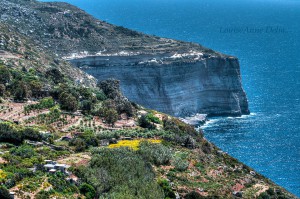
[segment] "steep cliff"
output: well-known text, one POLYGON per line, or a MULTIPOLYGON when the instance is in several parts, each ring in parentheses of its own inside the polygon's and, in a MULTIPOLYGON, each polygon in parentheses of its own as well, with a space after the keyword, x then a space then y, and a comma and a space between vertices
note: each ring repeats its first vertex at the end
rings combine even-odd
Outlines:
POLYGON ((46 49, 56 53, 58 57, 63 57, 100 80, 112 77, 121 80, 122 90, 128 98, 147 107, 178 116, 184 116, 199 113, 206 113, 210 115, 240 115, 249 113, 247 99, 242 87, 238 60, 234 58, 206 48, 198 44, 173 40, 144 34, 98 20, 81 10, 71 5, 64 3, 45 3, 32 0, 1 0, 0 5, 0 20, 10 24, 23 34, 32 39, 46 49))
POLYGON ((123 93, 131 100, 147 107, 176 116, 183 116, 192 115, 196 113, 203 113, 211 115, 234 115, 249 114, 247 99, 242 87, 238 59, 231 57, 227 57, 213 56, 204 58, 202 54, 194 55, 191 59, 191 52, 188 59, 185 61, 183 56, 178 54, 166 54, 153 57, 153 55, 121 56, 100 56, 69 60, 76 66, 81 68, 86 72, 101 80, 109 78, 115 78, 121 80, 121 85, 123 93))

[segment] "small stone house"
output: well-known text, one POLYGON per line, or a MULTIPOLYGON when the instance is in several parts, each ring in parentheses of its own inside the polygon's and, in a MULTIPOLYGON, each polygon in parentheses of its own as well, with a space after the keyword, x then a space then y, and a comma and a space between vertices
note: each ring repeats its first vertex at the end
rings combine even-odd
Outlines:
POLYGON ((58 164, 57 162, 50 160, 45 160, 45 163, 47 163, 43 166, 45 170, 49 172, 50 173, 54 173, 58 171, 59 171, 65 174, 69 174, 70 173, 66 170, 69 168, 69 165, 63 164, 58 164))

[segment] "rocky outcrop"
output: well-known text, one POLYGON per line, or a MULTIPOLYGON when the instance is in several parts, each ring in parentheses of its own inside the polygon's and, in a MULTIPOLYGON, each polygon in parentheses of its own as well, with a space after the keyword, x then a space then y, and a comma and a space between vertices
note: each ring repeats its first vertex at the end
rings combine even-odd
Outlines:
POLYGON ((201 113, 211 115, 229 115, 236 116, 249 113, 247 99, 241 83, 239 63, 237 59, 233 57, 221 56, 214 56, 201 53, 190 52, 190 54, 162 54, 154 56, 150 55, 122 56, 93 56, 70 60, 75 66, 79 67, 99 80, 103 80, 109 78, 115 78, 121 80, 121 88, 124 94, 132 101, 149 108, 158 110, 162 112, 181 117, 201 113))

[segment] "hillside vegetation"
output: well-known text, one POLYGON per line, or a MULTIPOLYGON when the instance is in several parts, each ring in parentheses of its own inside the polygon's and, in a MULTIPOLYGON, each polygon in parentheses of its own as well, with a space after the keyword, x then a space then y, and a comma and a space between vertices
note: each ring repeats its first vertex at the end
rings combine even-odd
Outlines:
POLYGON ((127 100, 119 90, 119 81, 111 79, 97 83, 97 87, 91 88, 73 84, 70 77, 58 82, 50 76, 36 74, 34 70, 26 70, 21 67, 9 67, 3 62, 0 67, 1 73, 0 78, 2 87, 0 109, 0 164, 1 198, 5 198, 9 190, 15 192, 16 198, 143 198, 235 198, 295 198, 283 189, 217 148, 203 137, 203 133, 177 119, 162 113, 146 109, 127 100), (69 165, 68 172, 49 172, 45 167, 48 160, 69 165), (34 83, 43 85, 47 83, 54 85, 46 92, 37 89, 34 83))
POLYGON ((72 49, 81 50, 79 46, 83 45, 94 52, 96 42, 102 42, 109 51, 124 49, 140 50, 135 46, 145 45, 144 51, 159 50, 161 46, 146 46, 147 42, 155 45, 164 41, 168 49, 204 48, 197 45, 168 40, 145 35, 93 19, 76 8, 62 3, 44 3, 28 0, 1 0, 0 5, 1 20, 0 27, 0 199, 10 198, 9 192, 15 192, 15 198, 85 198, 89 199, 98 198, 129 199, 133 198, 150 199, 184 198, 188 199, 209 198, 266 198, 279 199, 296 197, 222 151, 205 139, 202 132, 176 118, 153 110, 149 110, 129 101, 120 91, 120 84, 118 80, 110 79, 96 83, 94 78, 71 66, 52 53, 68 54, 72 49), (86 28, 81 29, 78 23, 86 23, 86 28), (110 30, 100 35, 104 28, 110 30), (55 164, 58 169, 50 169, 55 164), (42 45, 48 40, 47 47, 42 45), (15 20, 21 18, 25 20, 15 20), (8 25, 4 21, 14 26, 8 25))

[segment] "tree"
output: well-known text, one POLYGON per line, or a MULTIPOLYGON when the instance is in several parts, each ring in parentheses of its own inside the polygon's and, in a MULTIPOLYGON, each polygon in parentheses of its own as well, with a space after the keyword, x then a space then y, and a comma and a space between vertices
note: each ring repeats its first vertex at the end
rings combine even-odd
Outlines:
POLYGON ((56 68, 51 68, 53 69, 49 69, 46 73, 46 77, 49 78, 51 78, 55 84, 63 82, 64 78, 64 75, 56 68))
POLYGON ((135 110, 133 106, 131 105, 130 100, 129 102, 126 98, 122 98, 118 100, 117 99, 116 105, 117 103, 117 109, 119 114, 124 113, 125 113, 130 117, 134 116, 135 110))
POLYGON ((4 84, 0 84, 0 96, 4 96, 6 89, 5 85, 4 84))
POLYGON ((88 100, 83 100, 81 103, 81 109, 83 112, 83 114, 87 114, 90 113, 93 107, 93 105, 92 101, 88 100))
POLYGON ((86 149, 86 145, 85 141, 81 138, 77 138, 73 139, 70 143, 70 145, 76 146, 75 147, 75 151, 77 152, 81 152, 85 150, 86 149))
POLYGON ((85 130, 84 133, 81 134, 77 137, 83 139, 85 143, 87 146, 91 146, 95 147, 99 145, 98 139, 97 138, 93 132, 94 131, 89 130, 85 130))
POLYGON ((113 127, 115 123, 118 119, 118 112, 115 110, 110 108, 105 110, 104 111, 104 118, 107 123, 112 125, 113 127))
POLYGON ((0 65, 0 84, 5 84, 9 82, 10 80, 11 75, 10 72, 7 67, 0 65))
POLYGON ((60 94, 59 99, 59 100, 61 104, 61 108, 64 110, 75 112, 78 108, 78 101, 73 95, 66 92, 64 92, 60 94))
POLYGON ((43 86, 41 82, 37 80, 33 80, 29 83, 32 93, 32 95, 35 97, 39 97, 41 93, 41 91, 43 86))
POLYGON ((120 82, 119 80, 111 79, 107 79, 109 80, 101 81, 98 85, 98 86, 104 93, 108 98, 113 99, 114 99, 120 96, 120 82))
POLYGON ((25 82, 21 80, 21 81, 16 82, 14 86, 14 99, 17 100, 23 100, 31 96, 31 91, 28 85, 29 84, 25 84, 27 83, 25 82))
POLYGON ((96 97, 93 92, 91 88, 81 87, 79 87, 78 90, 79 93, 82 98, 82 99, 87 100, 89 100, 95 102, 96 98, 96 97))

